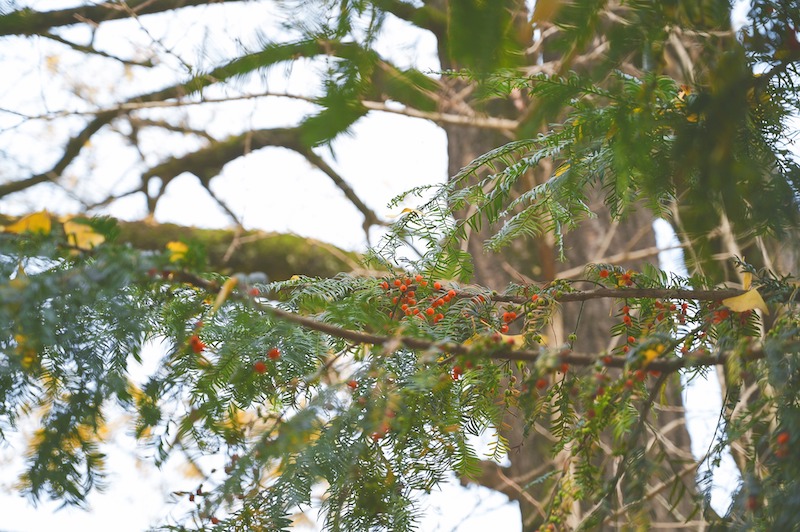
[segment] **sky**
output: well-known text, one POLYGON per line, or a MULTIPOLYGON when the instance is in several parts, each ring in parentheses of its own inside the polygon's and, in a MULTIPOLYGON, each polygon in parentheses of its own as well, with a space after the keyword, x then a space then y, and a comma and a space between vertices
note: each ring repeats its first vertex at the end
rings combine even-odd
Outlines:
MULTIPOLYGON (((0 58, 16 75, 0 79, 0 108, 13 106, 33 115, 64 109, 81 110, 87 95, 102 106, 111 103, 114 97, 159 87, 183 70, 182 57, 205 68, 235 52, 237 40, 258 30, 279 32, 277 13, 257 11, 250 5, 198 8, 189 15, 144 17, 142 25, 119 23, 95 35, 95 45, 114 54, 146 54, 155 46, 171 51, 154 73, 141 75, 65 52, 62 46, 36 38, 0 40, 0 58), (213 16, 216 30, 207 32, 204 22, 213 16)), ((144 450, 128 435, 121 420, 109 443, 108 490, 89 496, 89 512, 45 502, 34 508, 13 492, 13 471, 19 471, 22 446, 33 425, 23 426, 22 437, 10 448, 0 449, 0 509, 6 510, 0 524, 0 532, 24 532, 50 529, 139 531, 158 523, 168 511, 177 519, 188 509, 186 502, 176 507, 164 503, 172 491, 192 489, 198 481, 188 477, 185 463, 175 459, 159 472, 150 465, 144 450)), ((360 228, 363 218, 329 179, 294 152, 268 148, 228 165, 211 188, 241 216, 240 220, 247 229, 295 233, 351 249, 364 250, 366 241, 360 228)), ((391 114, 373 112, 320 154, 351 183, 357 194, 385 220, 399 214, 400 208, 388 209, 390 198, 412 187, 446 179, 446 136, 432 123, 391 114)), ((101 197, 104 192, 128 190, 139 171, 169 153, 186 151, 200 141, 185 135, 151 135, 143 140, 143 158, 125 148, 122 131, 92 142, 86 158, 69 170, 66 190, 44 187, 25 197, 0 200, 0 213, 15 214, 46 208, 68 214, 81 208, 74 195, 101 197), (85 175, 100 176, 90 182, 81 177, 85 175)), ((452 485, 424 502, 429 512, 420 530, 485 530, 493 528, 511 532, 520 529, 519 510, 502 495, 478 488, 467 490, 452 485)), ((206 128, 217 137, 240 130, 243 120, 257 128, 291 125, 312 108, 310 103, 283 98, 251 106, 248 101, 207 112, 197 107, 186 109, 186 124, 206 128)), ((46 146, 59 145, 80 125, 80 120, 67 118, 56 128, 43 123, 22 123, 11 140, 5 135, 0 146, 0 174, 3 178, 48 167, 57 153, 46 146)), ((232 221, 199 185, 196 177, 184 173, 169 184, 155 214, 157 221, 202 227, 231 227, 232 221)), ((437 71, 434 39, 391 22, 389 39, 379 42, 379 51, 401 63, 421 65, 422 70, 437 71)), ((719 392, 691 388, 686 395, 689 417, 695 455, 702 456, 708 448, 708 426, 715 423, 720 406, 709 399, 719 392)), ((316 83, 306 64, 289 71, 277 69, 266 79, 271 91, 304 91, 316 83)), ((121 218, 136 219, 144 215, 144 199, 131 195, 110 205, 104 212, 121 218)), ((715 497, 718 510, 725 510, 725 494, 736 479, 724 473, 715 497)), ((58 9, 74 3, 48 0, 29 2, 38 10, 58 9)), ((89 38, 85 28, 61 30, 60 35, 79 41, 89 38)), ((16 117, 0 112, 0 131, 19 124, 16 117)), ((245 81, 235 88, 240 94, 258 87, 245 81)), ((155 110, 147 115, 157 120, 166 114, 155 110)), ((373 243, 381 236, 377 230, 370 235, 373 243)), ((659 233, 666 246, 671 235, 659 233)))

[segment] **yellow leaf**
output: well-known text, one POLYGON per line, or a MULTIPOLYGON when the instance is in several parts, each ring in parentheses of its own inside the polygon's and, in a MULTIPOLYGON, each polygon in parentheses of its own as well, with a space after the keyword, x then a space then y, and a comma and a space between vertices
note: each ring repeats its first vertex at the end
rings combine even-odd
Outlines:
POLYGON ((177 262, 184 259, 189 248, 187 244, 177 241, 172 241, 167 243, 166 247, 170 252, 170 262, 177 262))
POLYGON ((568 170, 570 169, 571 165, 570 163, 566 163, 562 165, 554 172, 554 177, 558 177, 563 174, 568 170))
POLYGON ((742 276, 742 280, 743 288, 744 290, 748 290, 751 288, 752 278, 752 273, 750 272, 744 272, 742 276))
POLYGON ((422 212, 416 209, 408 208, 404 208, 399 215, 389 215, 389 218, 396 218, 401 217, 408 214, 415 214, 421 217, 424 216, 422 212))
POLYGON ((769 314, 769 311, 762 297, 756 289, 752 289, 741 295, 728 298, 722 300, 722 304, 726 306, 730 309, 736 312, 744 312, 750 310, 757 309, 762 310, 765 314, 769 314))
POLYGON ((103 235, 96 233, 90 225, 69 220, 63 223, 65 233, 69 242, 79 249, 84 250, 89 250, 102 244, 105 239, 103 235))
POLYGON ((665 348, 664 344, 659 343, 645 350, 643 354, 644 358, 643 367, 645 367, 656 358, 660 356, 664 352, 665 348))
POLYGON ((216 312, 221 306, 229 296, 238 283, 238 277, 231 277, 225 281, 218 294, 211 310, 212 314, 216 312))
POLYGON ((14 223, 3 228, 4 232, 18 234, 27 232, 36 233, 40 233, 46 235, 50 233, 51 229, 51 219, 50 214, 46 211, 40 211, 25 216, 21 218, 14 223))

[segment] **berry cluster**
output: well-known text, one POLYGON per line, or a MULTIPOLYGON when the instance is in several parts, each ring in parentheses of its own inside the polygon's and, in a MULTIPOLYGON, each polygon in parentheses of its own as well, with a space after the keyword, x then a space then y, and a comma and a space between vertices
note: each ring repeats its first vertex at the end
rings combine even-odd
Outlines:
POLYGON ((398 310, 408 317, 416 316, 425 320, 429 319, 435 324, 444 319, 443 308, 457 295, 455 290, 451 289, 445 292, 440 282, 436 281, 432 283, 424 279, 422 275, 416 275, 413 280, 409 277, 395 278, 392 282, 384 281, 379 285, 392 297, 392 304, 396 307, 392 311, 392 317, 398 310), (417 290, 430 291, 430 295, 418 299, 417 290), (430 283, 433 290, 426 290, 430 283))

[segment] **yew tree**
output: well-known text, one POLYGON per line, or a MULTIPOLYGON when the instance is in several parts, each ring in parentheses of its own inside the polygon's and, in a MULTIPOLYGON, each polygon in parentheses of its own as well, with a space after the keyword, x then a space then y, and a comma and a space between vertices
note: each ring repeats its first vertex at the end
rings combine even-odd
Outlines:
POLYGON ((20 484, 25 494, 79 505, 104 476, 102 437, 109 407, 122 407, 135 418, 131 431, 163 461, 175 453, 225 455, 226 466, 189 494, 194 510, 178 528, 284 530, 322 492, 322 520, 330 530, 414 529, 419 494, 432 491, 450 474, 500 491, 520 503, 523 530, 582 530, 652 527, 790 530, 800 510, 797 440, 800 436, 800 335, 796 291, 799 166, 791 149, 793 115, 798 107, 800 5, 795 1, 753 2, 742 26, 734 29, 727 2, 538 0, 531 9, 521 0, 260 2, 138 1, 80 5, 50 12, 13 4, 0 15, 1 47, 47 42, 62 47, 40 67, 49 83, 72 83, 56 102, 2 102, 0 199, 32 206, 27 216, 5 217, 0 248, 0 429, 5 436, 30 412, 40 416, 20 484), (362 257, 325 246, 315 254, 299 239, 244 231, 210 232, 153 223, 169 182, 189 172, 235 222, 242 218, 215 187, 226 167, 272 147, 295 152, 332 181, 363 217, 363 229, 387 228, 362 257), (330 155, 330 146, 372 112, 397 113, 437 124, 447 136, 448 177, 390 200, 398 218, 382 220, 330 155), (725 392, 714 444, 700 459, 691 455, 680 393, 687 380, 717 375, 725 392), (716 462, 731 451, 742 478, 727 513, 713 512, 699 466, 716 462), (397 27, 435 36, 438 70, 398 64, 385 39, 397 27), (666 219, 680 239, 688 274, 668 274, 657 267, 652 221, 666 219), (213 36, 214 47, 192 55, 160 32, 188 20, 213 36), (313 103, 295 124, 275 126, 254 110, 277 97, 313 103), (230 13, 282 21, 252 35, 214 31, 220 15, 230 13), (139 382, 130 375, 153 340, 168 346, 152 374, 139 382), (106 215, 131 198, 141 203, 142 223, 121 223, 106 215), (313 73, 313 84, 275 87, 275 69, 313 73), (38 153, 19 140, 49 133, 57 138, 38 153), (54 214, 53 198, 74 201, 82 212, 54 214), (57 63, 77 56, 86 65, 66 73, 57 63), (214 125, 243 108, 252 109, 248 119, 214 125), (100 163, 110 145, 130 158, 100 163), (492 440, 488 456, 475 450, 475 435, 492 440), (125 81, 108 86, 93 71, 125 81))

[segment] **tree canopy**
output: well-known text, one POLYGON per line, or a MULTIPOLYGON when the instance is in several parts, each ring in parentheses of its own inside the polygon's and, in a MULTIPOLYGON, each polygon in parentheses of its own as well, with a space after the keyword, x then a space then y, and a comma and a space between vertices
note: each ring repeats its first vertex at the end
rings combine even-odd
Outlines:
POLYGON ((800 316, 797 306, 798 165, 791 144, 798 94, 800 4, 753 1, 743 28, 731 28, 731 6, 722 2, 608 2, 539 0, 530 14, 524 2, 359 1, 217 5, 207 9, 303 9, 282 26, 212 60, 189 62, 176 46, 154 36, 146 20, 154 14, 191 12, 196 2, 153 1, 83 5, 50 12, 15 6, 0 16, 3 38, 48 40, 141 82, 96 93, 79 83, 62 109, 4 108, 0 141, 10 154, 18 136, 60 127, 63 143, 41 160, 6 159, 0 199, 48 190, 77 199, 84 212, 68 218, 42 210, 6 220, 0 239, 0 436, 13 431, 20 417, 35 411, 41 420, 28 452, 21 490, 34 499, 46 496, 79 506, 103 480, 107 410, 116 404, 134 416, 134 433, 162 462, 174 453, 226 455, 226 466, 189 494, 195 511, 174 529, 285 530, 321 488, 324 525, 333 530, 414 530, 417 494, 432 491, 451 472, 481 482, 502 457, 543 452, 552 460, 505 485, 522 506, 524 529, 646 528, 665 518, 676 528, 794 530, 799 512, 797 442, 800 432, 800 316), (309 271, 291 271, 299 259, 261 262, 263 255, 299 253, 285 240, 229 262, 246 235, 224 249, 219 234, 171 233, 171 228, 134 229, 96 212, 129 196, 142 198, 151 219, 170 181, 189 171, 234 220, 238 215, 213 186, 228 164, 271 146, 293 151, 329 178, 363 217, 363 229, 385 225, 388 231, 361 259, 328 247, 309 271), (361 198, 324 152, 374 110, 434 121, 447 132, 452 170, 448 181, 415 187, 391 201, 398 218, 390 224, 361 198), (698 462, 672 440, 673 390, 719 367, 726 390, 714 444, 698 462), (618 245, 623 226, 647 230, 653 217, 666 218, 680 238, 690 275, 669 274, 637 261, 655 253, 618 245), (217 133, 187 110, 196 107, 222 112, 267 98, 288 98, 314 104, 290 127, 258 119, 217 133), (397 64, 381 50, 385 27, 399 20, 436 36, 440 73, 397 64), (718 515, 708 504, 708 479, 696 479, 699 463, 718 461, 730 448, 742 478, 728 512, 718 515), (131 166, 84 186, 95 170, 93 155, 111 142, 123 143, 137 156, 131 166), (316 84, 307 92, 270 91, 270 71, 282 65, 313 69, 316 84), (140 26, 148 46, 122 54, 107 40, 106 27, 125 21, 140 26), (137 383, 129 372, 152 340, 168 346, 152 375, 137 383), (489 434, 492 456, 479 456, 470 437, 489 434), (146 79, 165 65, 172 81, 146 79), (585 227, 605 230, 592 238, 585 227))

